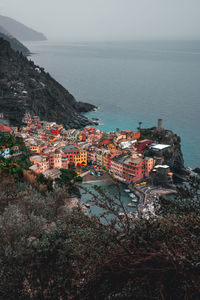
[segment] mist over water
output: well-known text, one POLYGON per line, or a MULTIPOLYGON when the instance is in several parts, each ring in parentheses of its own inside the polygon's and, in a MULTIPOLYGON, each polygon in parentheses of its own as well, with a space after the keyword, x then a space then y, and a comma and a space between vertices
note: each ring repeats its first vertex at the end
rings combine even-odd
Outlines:
POLYGON ((200 136, 199 132, 200 124, 199 118, 200 112, 200 41, 161 41, 110 43, 73 43, 45 41, 47 42, 25 43, 34 54, 31 58, 37 64, 43 67, 75 96, 76 100, 89 102, 101 107, 96 113, 88 113, 89 117, 100 118, 102 123, 100 129, 104 130, 127 129, 136 129, 138 122, 142 121, 144 127, 156 125, 158 117, 164 119, 164 128, 171 129, 181 137, 183 152, 186 166, 196 167, 200 165, 200 136))

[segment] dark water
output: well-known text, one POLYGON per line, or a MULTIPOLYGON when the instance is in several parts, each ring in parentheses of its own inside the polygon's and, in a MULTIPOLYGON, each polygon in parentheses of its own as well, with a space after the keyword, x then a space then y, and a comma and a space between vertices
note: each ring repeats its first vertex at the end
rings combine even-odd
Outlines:
MULTIPOLYGON (((126 192, 125 193, 124 189, 127 189, 127 185, 123 184, 117 184, 120 189, 120 195, 118 188, 111 182, 100 182, 95 184, 96 185, 102 189, 108 197, 113 199, 116 203, 120 204, 118 198, 120 197, 121 200, 125 209, 126 213, 135 212, 136 210, 136 205, 134 208, 127 205, 131 203, 133 204, 132 199, 129 194, 131 194, 126 192)), ((95 205, 94 205, 90 202, 93 198, 93 196, 92 196, 85 191, 81 190, 82 198, 81 196, 81 201, 84 203, 90 203, 91 205, 89 209, 88 207, 87 213, 90 215, 95 215, 99 216, 106 211, 95 205)), ((94 183, 85 183, 84 182, 83 187, 88 190, 94 194, 99 198, 101 198, 100 194, 94 190, 94 183)), ((109 220, 109 221, 114 218, 113 214, 109 214, 106 219, 109 220)), ((121 206, 120 210, 121 213, 125 213, 122 207, 121 206)), ((102 217, 101 221, 105 223, 105 221, 102 217)))
POLYGON ((138 122, 143 121, 143 127, 154 126, 159 118, 164 119, 164 127, 172 130, 181 136, 183 152, 186 166, 200 166, 200 123, 199 119, 200 109, 200 41, 164 42, 137 42, 115 43, 67 43, 46 41, 37 43, 26 43, 31 51, 37 53, 30 58, 42 66, 70 91, 77 100, 89 102, 101 107, 96 113, 90 113, 89 117, 99 117, 102 123, 101 130, 111 130, 117 127, 121 129, 129 128, 136 129, 138 122))

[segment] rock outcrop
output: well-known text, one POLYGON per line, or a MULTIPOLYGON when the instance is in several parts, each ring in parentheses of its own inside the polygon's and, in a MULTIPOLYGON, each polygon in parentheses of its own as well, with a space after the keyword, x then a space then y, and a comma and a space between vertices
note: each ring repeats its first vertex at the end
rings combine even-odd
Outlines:
POLYGON ((43 69, 36 65, 21 54, 13 51, 8 42, 1 38, 0 39, 0 112, 3 112, 5 118, 10 120, 11 125, 20 125, 23 116, 25 112, 40 116, 41 120, 53 121, 64 124, 65 128, 80 128, 93 123, 93 122, 80 114, 82 112, 87 112, 96 108, 93 105, 76 101, 74 97, 69 92, 47 73, 43 69))
POLYGON ((198 168, 196 168, 192 171, 198 175, 200 175, 200 168, 196 167, 198 168))
POLYGON ((8 33, 1 25, 0 27, 0 37, 6 40, 10 43, 11 48, 15 51, 22 52, 24 56, 30 55, 30 52, 27 47, 26 47, 20 42, 15 38, 8 33))
POLYGON ((183 155, 181 149, 181 141, 180 137, 175 134, 170 130, 167 130, 163 129, 158 131, 157 127, 152 127, 154 128, 145 129, 141 129, 141 132, 142 138, 147 138, 162 144, 166 144, 171 146, 168 150, 156 152, 152 153, 152 151, 147 151, 146 155, 151 155, 156 156, 161 163, 169 166, 172 172, 178 175, 183 176, 186 174, 186 170, 184 166, 184 162, 183 155))

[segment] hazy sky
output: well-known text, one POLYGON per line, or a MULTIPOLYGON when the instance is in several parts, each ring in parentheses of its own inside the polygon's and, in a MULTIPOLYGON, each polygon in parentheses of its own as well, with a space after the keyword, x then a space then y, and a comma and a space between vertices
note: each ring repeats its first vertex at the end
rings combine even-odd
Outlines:
POLYGON ((9 16, 29 26, 46 34, 48 38, 55 37, 73 40, 88 40, 92 39, 99 40, 114 40, 153 39, 161 38, 166 39, 183 38, 185 39, 200 38, 200 0, 0 0, 0 14, 9 16))

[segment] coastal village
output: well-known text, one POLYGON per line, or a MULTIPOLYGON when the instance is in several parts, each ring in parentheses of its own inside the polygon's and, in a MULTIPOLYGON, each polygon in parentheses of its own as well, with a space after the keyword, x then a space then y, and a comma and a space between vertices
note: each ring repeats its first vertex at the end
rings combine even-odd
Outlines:
MULTIPOLYGON (((36 174, 42 173, 45 177, 54 179, 60 176, 60 168, 65 169, 72 168, 81 176, 90 179, 103 176, 107 172, 113 177, 124 184, 145 184, 145 180, 155 173, 165 174, 171 184, 173 174, 170 170, 169 166, 161 163, 160 155, 156 160, 156 154, 166 151, 171 145, 160 144, 150 139, 141 139, 140 127, 138 131, 128 130, 121 130, 117 129, 113 132, 106 133, 94 127, 86 127, 82 130, 72 129, 67 130, 61 125, 54 122, 41 121, 38 116, 32 116, 27 112, 22 120, 24 125, 20 129, 11 127, 4 125, 0 125, 0 135, 7 135, 12 133, 23 139, 26 146, 29 150, 31 154, 30 159, 31 165, 29 169, 36 174), (154 152, 153 156, 146 156, 147 151, 154 152)), ((16 149, 2 149, 1 154, 6 158, 10 157, 12 151, 16 156, 17 150, 17 146, 16 149)), ((158 132, 163 130, 162 125, 162 120, 159 118, 157 129, 158 132)))

